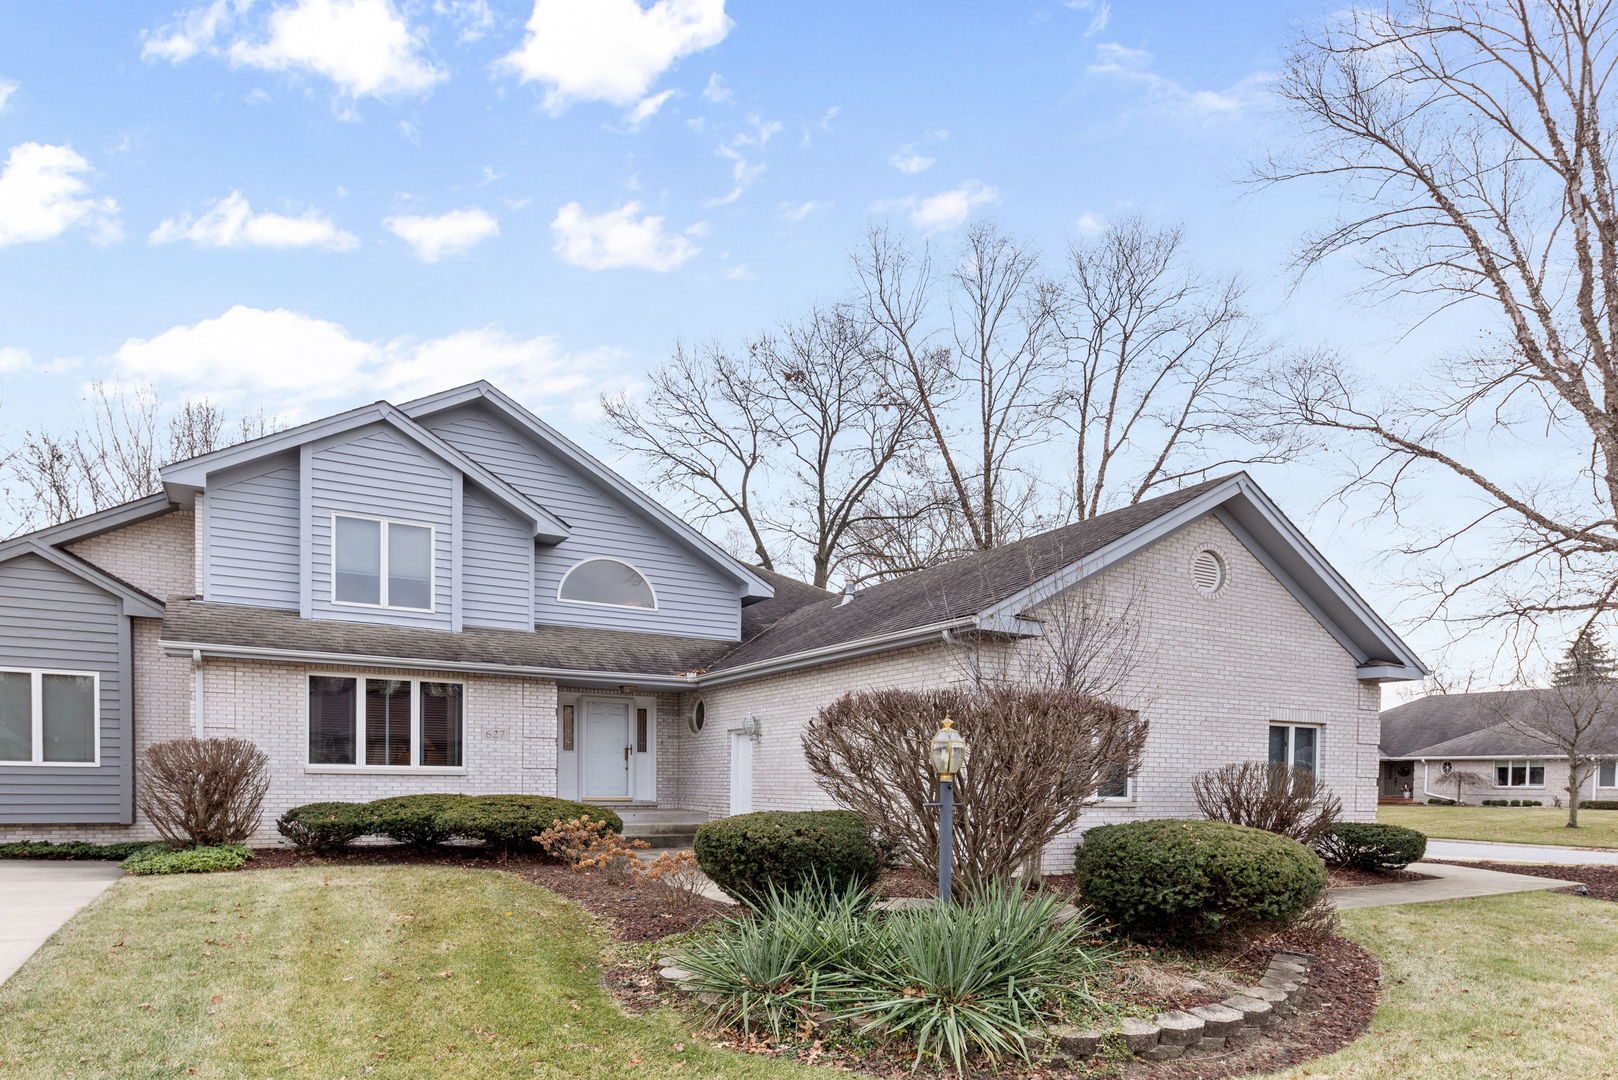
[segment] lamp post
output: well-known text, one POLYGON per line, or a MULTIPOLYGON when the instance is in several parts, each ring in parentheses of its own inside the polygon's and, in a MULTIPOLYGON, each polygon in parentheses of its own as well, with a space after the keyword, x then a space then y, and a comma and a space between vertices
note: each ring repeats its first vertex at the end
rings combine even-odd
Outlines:
POLYGON ((954 800, 953 791, 954 779, 964 764, 967 748, 965 741, 954 728, 953 720, 946 716, 941 728, 931 741, 930 748, 931 765, 939 780, 939 805, 940 810, 938 887, 940 900, 947 903, 951 898, 952 853, 954 800))

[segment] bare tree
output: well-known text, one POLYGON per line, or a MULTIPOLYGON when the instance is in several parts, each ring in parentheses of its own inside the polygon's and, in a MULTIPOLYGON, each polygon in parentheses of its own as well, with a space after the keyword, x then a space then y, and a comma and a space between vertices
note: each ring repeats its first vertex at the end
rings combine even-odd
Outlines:
POLYGON ((1467 787, 1481 787, 1489 785, 1486 777, 1474 771, 1454 769, 1452 767, 1449 771, 1441 773, 1438 783, 1446 785, 1453 783, 1455 787, 1454 801, 1457 805, 1461 804, 1467 787))
POLYGON ((838 804, 859 814, 912 867, 935 875, 938 867, 938 816, 927 806, 934 801, 936 780, 924 766, 929 742, 946 717, 953 719, 970 747, 970 756, 955 785, 966 812, 955 817, 956 889, 962 894, 977 883, 1010 878, 1074 825, 1102 787, 1116 776, 1137 770, 1148 726, 1135 712, 1074 691, 1003 685, 927 691, 878 690, 850 693, 824 709, 809 723, 802 740, 806 761, 821 784, 838 804))
POLYGON ((261 411, 242 415, 232 424, 218 406, 204 399, 188 399, 169 411, 151 387, 130 388, 94 382, 84 403, 84 421, 71 435, 40 429, 27 431, 4 463, 4 494, 16 532, 29 531, 151 494, 159 488, 158 468, 168 463, 210 452, 227 443, 255 438, 273 429, 275 423, 261 411))
POLYGON ((1438 527, 1417 526, 1404 550, 1413 556, 1455 555, 1459 564, 1426 571, 1434 603, 1427 614, 1470 628, 1508 621, 1525 647, 1533 644, 1539 620, 1595 619, 1618 595, 1618 464, 1618 194, 1610 163, 1610 100, 1618 11, 1607 3, 1542 3, 1537 0, 1407 0, 1376 9, 1352 8, 1296 47, 1278 87, 1304 129, 1294 154, 1261 167, 1261 181, 1318 180, 1335 185, 1350 212, 1307 241, 1298 258, 1303 269, 1340 255, 1357 258, 1369 272, 1372 292, 1399 295, 1431 315, 1459 306, 1482 332, 1474 346, 1380 394, 1367 389, 1341 360, 1323 354, 1296 359, 1275 370, 1269 403, 1282 420, 1371 450, 1353 466, 1348 488, 1370 490, 1397 521, 1426 493, 1422 477, 1443 476, 1477 498, 1478 509, 1438 527), (1517 439, 1540 454, 1530 469, 1501 449, 1517 439), (1493 547, 1485 566, 1472 565, 1479 544, 1493 547))
POLYGON ((1618 756, 1618 681, 1602 678, 1589 678, 1584 680, 1558 683, 1550 687, 1519 694, 1497 695, 1495 708, 1507 727, 1547 754, 1567 761, 1568 828, 1579 828, 1579 805, 1584 785, 1604 759, 1618 756))
POLYGON ((1055 319, 1067 364, 1055 417, 1074 432, 1075 450, 1071 495, 1074 519, 1084 519, 1203 478, 1216 469, 1265 462, 1284 462, 1297 455, 1297 439, 1287 431, 1259 423, 1241 405, 1255 368, 1270 350, 1244 306, 1244 289, 1235 277, 1209 278, 1186 265, 1181 228, 1152 226, 1138 217, 1111 223, 1097 239, 1072 247, 1055 319))

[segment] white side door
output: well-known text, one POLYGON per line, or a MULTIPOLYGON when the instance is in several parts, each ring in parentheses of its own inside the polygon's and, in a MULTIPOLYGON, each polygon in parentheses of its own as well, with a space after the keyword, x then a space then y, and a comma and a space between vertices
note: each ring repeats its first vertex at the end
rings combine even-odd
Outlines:
POLYGON ((753 741, 750 736, 741 732, 732 732, 731 737, 730 809, 732 815, 750 813, 753 807, 753 741))
POLYGON ((631 704, 625 700, 583 698, 582 705, 581 797, 585 799, 630 799, 632 791, 631 762, 632 757, 631 704))

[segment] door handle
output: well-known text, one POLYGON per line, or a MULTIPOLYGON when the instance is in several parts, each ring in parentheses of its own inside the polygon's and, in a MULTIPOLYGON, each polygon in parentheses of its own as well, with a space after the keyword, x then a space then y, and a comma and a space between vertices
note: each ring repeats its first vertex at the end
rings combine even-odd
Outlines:
POLYGON ((624 760, 627 768, 630 762, 632 750, 632 747, 626 746, 624 749, 624 760))

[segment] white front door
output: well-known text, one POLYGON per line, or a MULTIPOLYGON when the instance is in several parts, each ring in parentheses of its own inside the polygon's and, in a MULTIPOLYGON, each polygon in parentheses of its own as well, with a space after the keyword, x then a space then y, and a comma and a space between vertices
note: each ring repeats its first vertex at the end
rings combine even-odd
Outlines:
POLYGON ((749 735, 739 732, 732 732, 731 740, 730 813, 733 815, 751 813, 753 796, 753 741, 749 735))
POLYGON ((582 759, 581 763, 582 799, 629 799, 632 793, 631 778, 632 737, 631 724, 631 703, 625 700, 584 698, 582 702, 582 759))

